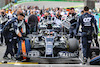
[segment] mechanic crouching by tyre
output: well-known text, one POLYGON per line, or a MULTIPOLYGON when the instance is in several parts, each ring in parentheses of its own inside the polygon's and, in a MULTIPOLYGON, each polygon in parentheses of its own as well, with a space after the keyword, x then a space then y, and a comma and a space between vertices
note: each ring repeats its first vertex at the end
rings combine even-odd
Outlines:
MULTIPOLYGON (((0 13, 0 29, 2 30, 3 27, 8 20, 8 18, 6 14, 6 11, 5 10, 1 10, 0 13)), ((0 31, 1 38, 0 36, 0 41, 1 41, 0 45, 3 45, 3 35, 0 31)))
POLYGON ((3 29, 3 32, 2 30, 5 40, 5 42, 7 46, 6 51, 3 58, 5 59, 9 59, 7 60, 11 59, 8 57, 9 52, 10 53, 12 61, 13 60, 15 60, 14 56, 13 47, 14 47, 13 42, 13 38, 16 34, 19 38, 20 39, 22 39, 22 35, 20 31, 19 32, 18 23, 24 19, 24 15, 22 13, 18 15, 17 18, 13 18, 7 22, 3 29))
MULTIPOLYGON (((76 33, 78 33, 79 27, 81 23, 82 29, 82 42, 83 56, 83 62, 84 64, 88 62, 87 61, 90 56, 90 48, 92 40, 92 34, 94 31, 93 24, 96 28, 95 20, 94 16, 93 16, 88 13, 89 11, 89 9, 86 5, 84 8, 84 14, 79 17, 78 22, 76 29, 76 33)), ((96 33, 97 33, 97 32, 96 31, 96 33)))
POLYGON ((69 30, 70 38, 73 38, 75 34, 74 33, 75 27, 76 29, 77 21, 77 17, 78 17, 76 13, 75 12, 74 8, 70 8, 70 11, 67 17, 71 20, 69 21, 71 25, 69 30))

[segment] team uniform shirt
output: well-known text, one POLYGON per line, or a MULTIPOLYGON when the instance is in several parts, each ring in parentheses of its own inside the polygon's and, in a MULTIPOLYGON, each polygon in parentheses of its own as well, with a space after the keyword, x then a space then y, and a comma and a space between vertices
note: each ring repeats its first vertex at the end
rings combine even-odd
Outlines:
POLYGON ((21 32, 26 34, 26 31, 25 20, 23 20, 18 23, 18 27, 22 29, 22 31, 21 32))
POLYGON ((89 28, 90 29, 93 31, 93 29, 91 29, 93 26, 93 24, 96 28, 97 25, 96 25, 94 16, 87 13, 83 14, 83 15, 79 17, 77 26, 76 31, 77 29, 77 33, 80 25, 81 23, 82 28, 82 32, 88 32, 89 28))
POLYGON ((20 31, 19 27, 18 26, 19 22, 17 18, 13 18, 9 20, 8 21, 3 28, 3 31, 5 38, 12 39, 17 39, 18 35, 18 34, 20 31), (7 34, 6 35, 6 33, 7 33, 7 34))
POLYGON ((72 13, 68 13, 67 18, 66 16, 67 19, 65 20, 68 20, 71 24, 75 22, 77 22, 78 15, 75 13, 70 14, 72 13))

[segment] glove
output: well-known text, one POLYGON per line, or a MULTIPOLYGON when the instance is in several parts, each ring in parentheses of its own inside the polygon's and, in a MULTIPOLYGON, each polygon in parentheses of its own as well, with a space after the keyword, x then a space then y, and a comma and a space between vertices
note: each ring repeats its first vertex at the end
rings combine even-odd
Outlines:
POLYGON ((25 38, 24 37, 20 37, 21 40, 25 40, 25 38))

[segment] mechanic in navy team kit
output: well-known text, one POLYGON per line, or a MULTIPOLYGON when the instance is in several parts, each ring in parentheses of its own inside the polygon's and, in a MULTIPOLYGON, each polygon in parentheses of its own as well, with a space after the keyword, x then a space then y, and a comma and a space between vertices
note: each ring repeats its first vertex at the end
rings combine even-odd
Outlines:
POLYGON ((13 17, 12 19, 8 20, 8 21, 4 27, 2 32, 3 32, 5 40, 5 42, 7 46, 6 51, 3 58, 6 59, 10 59, 8 56, 9 52, 11 55, 11 59, 14 60, 15 60, 14 55, 13 49, 14 45, 13 44, 13 39, 14 41, 13 37, 18 36, 19 39, 23 39, 22 36, 22 35, 18 27, 18 24, 21 23, 19 22, 23 20, 25 16, 23 15, 25 14, 21 13, 16 17, 18 18, 13 17))
MULTIPOLYGON (((20 20, 18 24, 17 23, 19 30, 23 29, 23 31, 22 35, 25 36, 27 36, 25 35, 29 33, 29 27, 28 23, 25 22, 25 19, 21 20, 23 21, 20 20)), ((18 48, 17 46, 19 45, 17 44, 19 40, 18 37, 19 36, 14 35, 16 36, 13 36, 13 40, 14 50, 14 54, 17 54, 18 48)), ((16 14, 12 17, 16 17, 15 18, 21 13, 23 13, 21 9, 17 10, 17 14, 16 14)))
MULTIPOLYGON (((5 9, 1 10, 0 15, 0 28, 2 29, 5 24, 8 20, 8 17, 5 10, 3 10, 5 9)), ((3 43, 3 34, 1 32, 0 36, 1 34, 0 40, 1 38, 1 43, 0 44, 2 47, 3 43)))
MULTIPOLYGON (((17 44, 19 39, 16 37, 19 37, 15 35, 14 37, 13 35, 13 42, 14 50, 14 54, 17 54, 18 48, 17 46, 19 45, 17 44)), ((13 17, 17 18, 17 16, 21 13, 23 13, 21 9, 19 9, 15 12, 17 13, 13 13, 13 17)), ((21 23, 21 20, 18 25, 19 27, 24 23, 21 23)))
MULTIPOLYGON (((95 19, 93 15, 89 14, 89 9, 86 5, 84 8, 84 14, 79 17, 78 22, 76 29, 76 35, 78 32, 80 24, 82 27, 82 41, 83 55, 83 63, 87 63, 87 61, 90 56, 90 48, 92 40, 92 34, 94 31, 94 27, 96 27, 97 26, 95 22, 95 19), (93 25, 94 25, 94 26, 93 27, 93 25)), ((97 32, 96 31, 96 33, 97 33, 97 32)))

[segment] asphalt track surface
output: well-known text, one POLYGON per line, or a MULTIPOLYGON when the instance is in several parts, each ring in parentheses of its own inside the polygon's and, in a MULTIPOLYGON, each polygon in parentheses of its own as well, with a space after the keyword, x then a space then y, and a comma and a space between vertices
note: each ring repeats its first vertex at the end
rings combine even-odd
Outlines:
MULTIPOLYGON (((1 63, 4 59, 2 58, 4 54, 6 47, 5 45, 1 46, 0 47, 0 64, 1 64, 0 67, 100 67, 100 66, 96 65, 98 66, 92 65, 88 65, 90 64, 85 65, 79 64, 43 64, 33 63, 29 62, 31 63, 25 63, 12 61, 7 63, 1 63)), ((43 5, 45 8, 52 7, 64 7, 62 8, 67 7, 77 6, 84 5, 84 3, 80 3, 66 2, 46 2, 48 1, 44 2, 45 1, 41 2, 33 2, 23 3, 19 4, 19 5, 23 5, 28 6, 28 5, 35 6, 40 6, 38 7, 43 8, 43 5)), ((100 4, 95 4, 98 5, 99 5, 100 4)), ((98 6, 98 7, 99 7, 100 6, 98 6)), ((18 6, 18 5, 17 5, 17 6, 18 6)))

